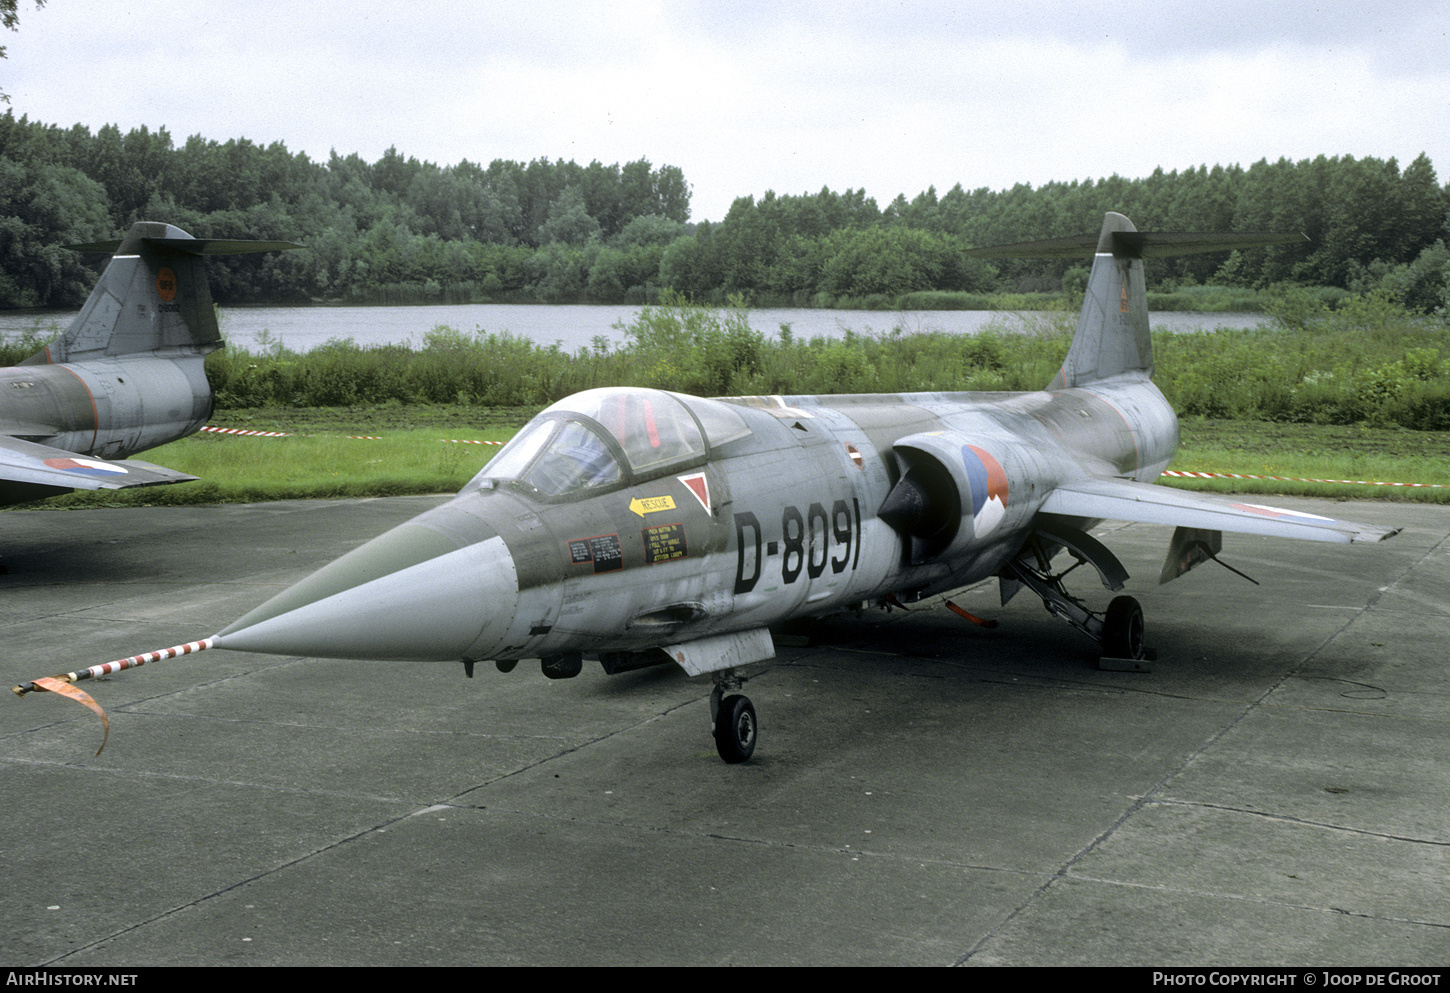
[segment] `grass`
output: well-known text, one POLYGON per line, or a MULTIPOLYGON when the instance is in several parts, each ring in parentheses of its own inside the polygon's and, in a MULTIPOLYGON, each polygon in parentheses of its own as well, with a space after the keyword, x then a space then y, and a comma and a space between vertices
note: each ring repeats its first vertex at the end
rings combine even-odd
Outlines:
POLYGON ((1200 491, 1291 495, 1344 499, 1383 499, 1450 504, 1450 433, 1348 425, 1290 424, 1185 418, 1180 421, 1181 444, 1171 469, 1322 479, 1438 484, 1439 488, 1402 487, 1264 480, 1215 480, 1162 478, 1163 484, 1200 491))
MULTIPOLYGON (((445 437, 506 442, 513 429, 445 433, 435 428, 389 431, 379 440, 353 439, 341 433, 316 436, 254 437, 198 434, 144 453, 144 459, 199 477, 199 482, 115 491, 79 491, 46 501, 48 507, 136 506, 257 502, 276 500, 390 496, 454 492, 462 486, 498 451, 498 447, 440 441, 445 437)), ((252 429, 280 430, 290 425, 252 429)))
MULTIPOLYGON (((294 433, 292 437, 276 438, 199 434, 145 453, 144 459, 201 477, 194 483, 120 491, 82 491, 46 501, 43 507, 72 507, 170 505, 443 493, 455 492, 499 450, 497 446, 448 443, 440 438, 505 441, 536 411, 528 408, 482 410, 471 406, 385 405, 375 408, 273 408, 221 414, 214 423, 219 426, 294 433), (349 434, 382 434, 383 440, 351 440, 349 434)), ((1182 443, 1173 469, 1281 476, 1450 484, 1450 432, 1424 432, 1366 427, 1184 419, 1181 424, 1182 443)), ((1304 483, 1270 480, 1186 480, 1164 477, 1164 484, 1197 491, 1292 495, 1344 499, 1384 499, 1450 503, 1450 487, 1434 489, 1304 483)))

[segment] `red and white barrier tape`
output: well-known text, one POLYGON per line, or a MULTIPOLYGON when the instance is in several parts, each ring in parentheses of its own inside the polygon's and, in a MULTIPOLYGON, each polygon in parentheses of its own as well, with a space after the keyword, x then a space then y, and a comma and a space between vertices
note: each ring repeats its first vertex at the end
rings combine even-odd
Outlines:
POLYGON ((218 427, 207 425, 200 428, 199 431, 206 432, 245 436, 276 437, 291 437, 296 436, 289 433, 260 431, 243 429, 218 427))
POLYGON ((1186 478, 1210 478, 1243 479, 1360 485, 1415 488, 1448 488, 1450 484, 1407 483, 1359 480, 1331 479, 1209 472, 1175 471, 1170 470, 1162 472, 1163 476, 1186 478))
MULTIPOLYGON (((243 436, 268 437, 300 437, 292 433, 260 431, 244 429, 215 427, 208 425, 198 429, 204 432, 243 436)), ((439 439, 440 442, 501 446, 505 442, 480 440, 439 439)), ((348 440, 383 440, 382 436, 340 436, 348 440)), ((307 435, 302 437, 319 437, 316 435, 307 435)))
MULTIPOLYGON (((1407 483, 1376 481, 1296 477, 1210 472, 1173 471, 1163 471, 1162 476, 1185 478, 1212 478, 1307 482, 1316 483, 1416 488, 1450 488, 1450 484, 1407 483)), ((296 437, 287 433, 204 426, 201 431, 236 435, 270 437, 296 437)), ((460 439, 439 439, 440 442, 500 446, 504 442, 460 439)), ((377 436, 343 436, 354 440, 383 440, 377 436)))

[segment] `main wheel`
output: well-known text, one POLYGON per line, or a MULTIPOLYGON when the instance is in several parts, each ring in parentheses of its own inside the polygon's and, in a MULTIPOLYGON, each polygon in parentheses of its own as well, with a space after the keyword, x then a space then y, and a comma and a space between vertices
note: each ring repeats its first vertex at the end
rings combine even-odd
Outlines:
POLYGON ((718 752, 721 758, 728 763, 739 763, 748 760, 753 753, 757 738, 757 727, 755 710, 750 700, 742 695, 731 695, 721 701, 716 718, 714 734, 718 752))
POLYGON ((1120 658, 1141 661, 1145 656, 1143 611, 1138 601, 1132 596, 1120 596, 1112 600, 1105 615, 1102 637, 1102 654, 1110 658, 1120 658))

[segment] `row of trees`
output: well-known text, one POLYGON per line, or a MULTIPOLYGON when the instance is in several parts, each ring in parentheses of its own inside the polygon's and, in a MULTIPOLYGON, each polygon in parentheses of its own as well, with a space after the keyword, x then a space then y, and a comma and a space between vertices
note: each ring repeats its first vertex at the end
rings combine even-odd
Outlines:
MULTIPOLYGON (((1402 171, 1394 160, 1319 157, 1314 160, 1191 168, 1181 173, 1158 170, 1144 179, 1111 178, 968 192, 959 184, 940 197, 933 187, 909 201, 902 194, 881 210, 861 191, 737 199, 721 225, 697 232, 694 245, 681 246, 665 258, 669 285, 701 295, 718 286, 725 293, 754 290, 797 296, 806 285, 841 293, 826 263, 835 257, 841 230, 915 231, 917 239, 875 237, 868 250, 881 253, 878 270, 903 293, 930 283, 937 289, 971 288, 983 278, 981 270, 936 267, 924 247, 927 234, 950 246, 980 246, 1045 239, 1098 230, 1104 211, 1124 212, 1144 229, 1172 231, 1300 231, 1310 236, 1307 243, 1241 253, 1186 256, 1149 265, 1150 285, 1218 282, 1233 286, 1262 286, 1283 282, 1354 289, 1378 262, 1381 267, 1410 264, 1446 234, 1450 189, 1440 187, 1430 160, 1423 154, 1402 171)), ((1026 261, 995 262, 999 289, 1056 289, 1067 268, 1081 263, 1026 261)))
POLYGON ((95 272, 59 245, 120 236, 136 219, 165 220, 198 235, 296 240, 312 250, 264 259, 224 260, 213 268, 213 291, 218 300, 384 298, 401 290, 416 296, 452 286, 469 296, 524 295, 549 274, 534 253, 547 246, 631 248, 672 239, 686 230, 691 192, 680 169, 640 160, 624 164, 496 160, 485 166, 468 161, 444 168, 389 150, 375 163, 334 153, 322 164, 277 142, 265 147, 240 138, 221 143, 194 135, 178 147, 165 129, 62 128, 7 114, 0 118, 0 306, 71 306, 80 301, 95 272))
POLYGON ((118 236, 136 219, 169 220, 198 236, 285 239, 306 243, 310 251, 222 260, 210 269, 218 301, 313 300, 397 302, 490 300, 643 302, 668 287, 707 302, 742 294, 758 304, 830 305, 841 302, 884 304, 920 291, 1056 290, 1074 263, 1042 260, 985 263, 964 258, 963 248, 1095 231, 1106 210, 1123 211, 1146 230, 1304 231, 1310 242, 1225 255, 1189 256, 1150 264, 1150 286, 1165 288, 1212 282, 1244 288, 1284 283, 1387 291, 1421 310, 1450 304, 1450 253, 1444 246, 1450 195, 1423 154, 1402 171, 1395 160, 1344 157, 1193 168, 1184 171, 969 192, 959 184, 940 196, 933 187, 909 200, 902 194, 882 208, 863 190, 738 198, 721 221, 690 224, 690 188, 679 168, 640 161, 617 165, 542 160, 437 166, 390 149, 375 163, 333 153, 327 162, 238 138, 221 143, 193 135, 178 147, 165 129, 63 128, 8 114, 0 118, 0 306, 76 306, 95 277, 92 265, 57 246, 118 236))

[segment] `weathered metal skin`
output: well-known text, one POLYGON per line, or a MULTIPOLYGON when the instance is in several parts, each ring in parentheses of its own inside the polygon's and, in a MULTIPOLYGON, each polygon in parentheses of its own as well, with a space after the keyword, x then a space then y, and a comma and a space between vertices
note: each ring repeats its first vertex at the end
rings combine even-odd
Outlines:
MULTIPOLYGON (((296 624, 277 620, 297 608, 394 574, 447 556, 457 611, 507 617, 465 645, 404 626, 365 638, 335 630, 326 653, 342 657, 504 660, 563 654, 638 651, 879 600, 889 594, 905 601, 990 577, 1018 553, 1043 498, 1061 483, 1105 472, 1154 479, 1171 457, 1177 430, 1170 406, 1140 373, 1084 388, 1020 395, 945 393, 890 396, 758 397, 732 399, 750 434, 709 450, 701 471, 710 497, 708 508, 674 471, 579 499, 544 500, 520 483, 471 484, 452 501, 361 547, 220 632, 222 647, 298 652, 296 624), (973 445, 1001 466, 1007 496, 995 520, 962 515, 950 544, 913 563, 908 540, 875 514, 902 475, 896 444, 913 437, 932 440, 944 451, 973 445), (502 572, 516 576, 513 589, 483 592, 484 578, 502 572)), ((387 612, 389 605, 367 598, 363 613, 387 612)))
POLYGON ((0 395, 6 395, 5 434, 72 452, 107 459, 121 459, 190 434, 205 424, 212 411, 212 392, 206 379, 202 355, 151 356, 143 360, 105 358, 82 363, 50 365, 24 365, 0 370, 0 395))
MULTIPOLYGON (((1067 590, 1051 561, 1065 549, 1117 592, 1130 577, 1120 561, 1087 528, 1102 518, 1176 526, 1159 581, 1175 580, 1222 549, 1222 530, 1331 542, 1375 542, 1397 531, 1297 511, 1202 497, 1150 484, 1168 465, 1179 439, 1174 412, 1154 385, 1141 257, 1283 242, 1285 235, 1140 234, 1122 215, 1107 214, 1100 235, 995 250, 1043 256, 1097 249, 1077 332, 1058 376, 1038 392, 699 398, 643 388, 597 389, 567 397, 531 420, 455 498, 354 550, 260 606, 197 646, 339 658, 465 662, 493 660, 503 672, 532 657, 550 679, 576 676, 587 654, 611 674, 668 661, 693 676, 712 673, 711 716, 717 749, 725 762, 745 762, 756 749, 757 719, 736 668, 774 655, 770 627, 799 617, 906 602, 997 576, 1002 603, 1024 588, 1039 596, 1047 610, 1093 640, 1114 668, 1136 667, 1146 656, 1142 605, 1124 594, 1098 612, 1067 590)), ((70 681, 112 670, 97 666, 70 681)))

